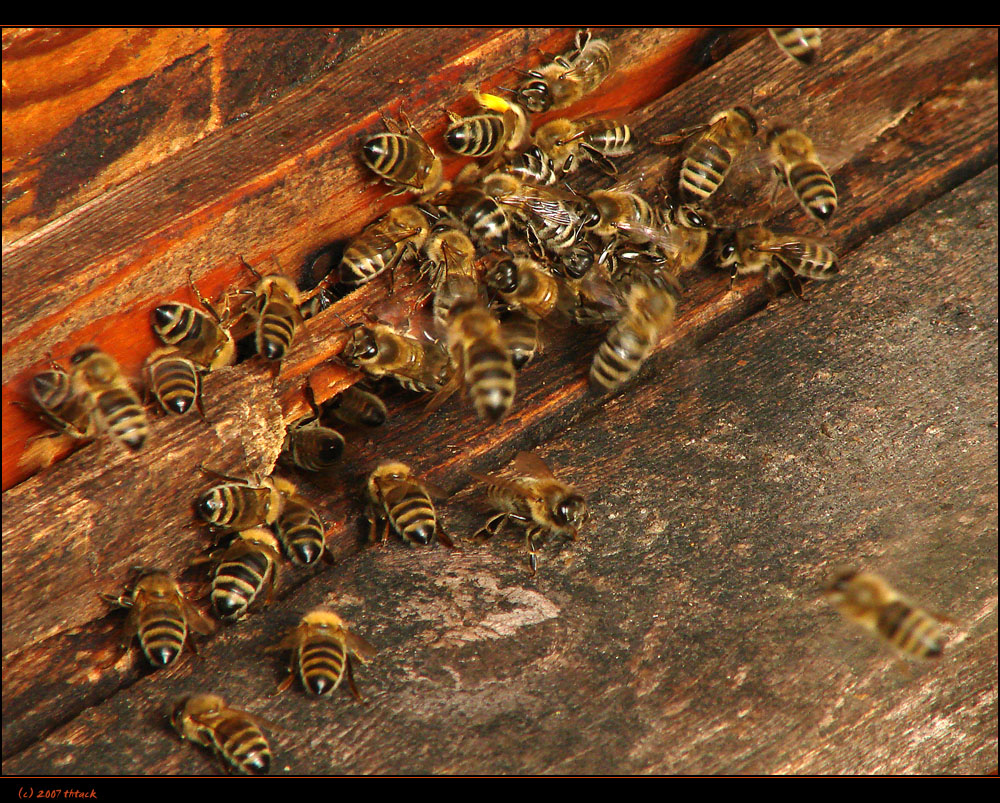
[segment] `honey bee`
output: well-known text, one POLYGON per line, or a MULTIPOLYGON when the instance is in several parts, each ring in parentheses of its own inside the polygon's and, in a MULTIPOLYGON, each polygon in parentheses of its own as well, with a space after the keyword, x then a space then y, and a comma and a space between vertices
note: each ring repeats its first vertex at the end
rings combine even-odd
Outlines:
POLYGON ((443 164, 405 114, 400 111, 400 124, 383 116, 382 120, 386 129, 384 133, 368 137, 362 145, 362 159, 368 168, 394 189, 390 194, 395 195, 412 192, 422 196, 429 196, 437 192, 443 182, 443 164))
POLYGON ((350 690, 359 702, 364 702, 353 679, 352 657, 366 664, 376 655, 376 648, 360 636, 350 631, 338 615, 326 609, 318 608, 305 614, 299 625, 286 635, 280 643, 267 651, 291 650, 288 678, 279 686, 279 692, 287 690, 297 674, 304 689, 319 696, 331 695, 339 686, 346 675, 350 690))
POLYGON ((818 59, 821 42, 821 29, 812 27, 798 27, 776 28, 772 27, 768 29, 771 36, 784 53, 802 65, 812 65, 818 59))
POLYGON ((250 312, 255 321, 255 342, 257 353, 268 359, 279 363, 286 356, 295 336, 297 329, 305 321, 298 307, 305 299, 292 279, 280 274, 263 276, 241 258, 241 263, 259 280, 253 291, 254 298, 250 306, 250 312))
POLYGON ((589 376, 591 389, 598 393, 612 392, 636 374, 645 360, 674 320, 677 300, 675 288, 662 273, 654 273, 646 280, 633 282, 627 295, 624 315, 610 330, 594 356, 589 376))
POLYGON ((532 145, 511 157, 501 171, 509 175, 518 181, 525 181, 542 186, 549 186, 555 184, 561 176, 556 170, 552 160, 543 150, 536 145, 532 145))
POLYGON ((617 175, 618 170, 612 159, 631 154, 635 148, 634 135, 630 126, 622 121, 599 119, 589 119, 577 121, 560 118, 545 123, 536 130, 533 136, 535 144, 549 157, 555 172, 562 176, 575 172, 581 161, 590 161, 607 175, 617 175))
POLYGON ((405 335, 385 323, 353 326, 351 336, 341 355, 344 360, 374 378, 386 376, 395 380, 405 388, 419 393, 439 391, 448 381, 452 372, 451 360, 447 351, 438 343, 405 335))
POLYGON ((507 101, 497 96, 476 91, 473 96, 484 111, 464 118, 446 110, 450 122, 443 137, 450 150, 457 154, 472 157, 490 156, 504 149, 515 150, 527 139, 530 127, 527 113, 519 104, 507 101))
MULTIPOLYGON (((686 204, 676 205, 671 202, 661 211, 666 223, 670 246, 661 249, 673 265, 675 274, 694 267, 701 259, 707 248, 716 227, 715 219, 708 213, 686 204)), ((657 246, 663 246, 662 241, 655 241, 657 246)))
POLYGON ((138 397, 122 373, 116 361, 110 356, 96 347, 88 346, 77 350, 71 357, 70 387, 72 395, 82 395, 86 406, 90 408, 98 429, 102 431, 109 431, 114 439, 134 452, 140 450, 148 437, 148 420, 138 397))
POLYGON ((310 565, 325 555, 325 527, 317 511, 306 499, 299 495, 289 482, 283 492, 283 504, 281 512, 274 524, 275 529, 289 559, 297 565, 310 565))
POLYGON ((506 249, 509 238, 510 224, 504 208, 491 196, 478 187, 466 185, 440 195, 436 200, 444 205, 450 214, 456 218, 468 231, 473 242, 485 249, 506 249))
POLYGON ((449 275, 435 297, 435 306, 444 325, 449 349, 456 368, 456 378, 463 382, 476 413, 481 419, 495 423, 505 415, 512 404, 515 392, 515 371, 503 334, 501 325, 482 299, 474 280, 465 275, 449 275))
POLYGON ((764 272, 769 283, 773 286, 778 275, 783 276, 796 296, 802 296, 800 276, 818 280, 831 280, 839 271, 836 254, 824 243, 809 238, 774 233, 762 225, 753 225, 738 229, 723 236, 718 249, 719 267, 730 268, 733 282, 738 275, 748 275, 764 272))
POLYGON ((593 38, 588 30, 579 30, 576 35, 574 47, 566 53, 556 57, 549 63, 524 73, 526 79, 517 87, 516 94, 519 101, 531 112, 537 113, 569 106, 597 88, 612 71, 612 50, 605 40, 593 38))
POLYGON ((183 415, 201 400, 201 377, 197 366, 174 347, 168 346, 154 351, 147 360, 146 369, 149 390, 160 406, 169 415, 183 415))
POLYGON ((166 346, 172 346, 195 364, 208 371, 233 364, 236 357, 236 344, 227 326, 229 318, 228 300, 225 313, 221 316, 201 294, 189 276, 189 284, 199 301, 209 314, 183 303, 172 302, 158 306, 153 313, 153 331, 166 346))
POLYGON ((545 319, 557 313, 566 314, 575 304, 576 296, 570 283, 551 274, 536 261, 527 257, 507 257, 496 261, 486 277, 487 287, 510 308, 527 312, 537 319, 545 319))
POLYGON ((399 262, 409 253, 418 254, 430 229, 429 209, 425 205, 409 204, 394 208, 366 228, 345 247, 338 274, 343 284, 353 287, 367 283, 386 270, 391 273, 399 262))
POLYGON ((298 468, 313 472, 325 471, 333 466, 342 455, 345 443, 341 434, 335 430, 324 426, 320 422, 321 411, 316 404, 311 386, 307 386, 306 397, 311 409, 311 414, 288 424, 281 455, 298 468))
POLYGON ((142 575, 133 586, 117 597, 111 595, 101 594, 102 598, 112 606, 130 609, 125 624, 125 636, 123 646, 126 650, 133 638, 137 636, 143 653, 154 667, 164 667, 173 662, 181 653, 186 642, 194 649, 190 630, 206 636, 214 631, 214 625, 199 612, 184 596, 178 585, 168 573, 163 571, 151 571, 142 575))
POLYGON ((35 375, 31 382, 30 395, 44 421, 59 433, 75 439, 86 439, 94 437, 96 433, 96 424, 85 395, 74 392, 70 375, 58 364, 53 363, 50 369, 35 375))
POLYGON ((820 163, 810 138, 796 129, 780 127, 769 131, 767 138, 776 173, 784 180, 807 213, 822 224, 828 221, 836 211, 838 200, 836 189, 825 167, 820 163))
POLYGON ((172 725, 182 738, 208 748, 222 763, 227 772, 255 775, 267 774, 270 768, 271 752, 259 720, 246 712, 229 706, 221 697, 211 694, 195 694, 180 700, 175 705, 170 718, 172 725))
POLYGON ((626 189, 595 190, 586 196, 587 202, 584 225, 597 236, 605 240, 616 239, 622 234, 635 242, 649 242, 655 234, 662 230, 662 221, 657 211, 647 200, 637 193, 626 189))
POLYGON ((275 522, 281 510, 283 499, 279 484, 275 478, 267 477, 256 483, 244 479, 226 476, 202 469, 227 481, 209 489, 198 497, 195 504, 197 515, 214 529, 221 532, 233 532, 275 522))
POLYGON ((326 403, 326 409, 330 410, 334 416, 351 425, 371 427, 382 425, 388 419, 388 411, 383 401, 376 395, 353 385, 326 403))
POLYGON ((369 476, 366 487, 368 496, 369 541, 385 542, 390 529, 395 532, 408 544, 428 545, 434 537, 450 548, 454 548, 454 544, 441 527, 427 486, 416 478, 408 466, 399 462, 386 462, 379 465, 369 476), (384 528, 378 534, 378 525, 384 521, 384 528))
POLYGON ((510 479, 493 476, 473 476, 487 485, 487 497, 491 506, 501 512, 492 518, 473 536, 489 538, 496 535, 509 519, 525 527, 530 566, 533 573, 537 570, 536 540, 547 535, 561 535, 577 540, 579 529, 587 522, 588 512, 586 499, 571 486, 555 478, 551 471, 536 454, 521 451, 515 458, 514 469, 516 476, 510 479))
POLYGON ((844 617, 883 639, 899 651, 915 658, 934 658, 940 655, 946 641, 938 623, 938 619, 906 600, 882 578, 874 573, 859 571, 850 567, 840 567, 829 579, 824 590, 826 598, 844 617))
POLYGON ((737 157, 745 151, 759 129, 753 113, 742 106, 717 112, 707 124, 684 129, 676 134, 654 139, 655 144, 668 145, 684 140, 688 140, 681 169, 679 186, 681 198, 685 203, 704 203, 715 194, 723 182, 737 157))
POLYGON ((229 622, 238 620, 246 616, 251 606, 265 593, 265 602, 272 592, 277 579, 280 544, 271 530, 261 527, 254 527, 237 533, 230 544, 223 552, 215 568, 211 585, 210 599, 213 608, 220 619, 229 622))
POLYGON ((519 371, 532 361, 540 346, 540 337, 538 320, 530 314, 515 309, 510 311, 501 318, 502 331, 514 368, 519 371))
POLYGON ((440 222, 432 229, 424 245, 424 261, 421 267, 421 273, 428 277, 431 286, 435 291, 447 275, 462 275, 475 279, 476 271, 474 262, 476 253, 475 246, 469 236, 459 227, 448 222, 440 222))

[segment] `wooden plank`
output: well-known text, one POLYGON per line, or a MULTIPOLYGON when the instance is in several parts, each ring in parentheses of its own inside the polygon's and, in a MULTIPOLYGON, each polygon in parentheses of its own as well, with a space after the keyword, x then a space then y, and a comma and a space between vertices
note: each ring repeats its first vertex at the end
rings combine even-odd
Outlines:
MULTIPOLYGON (((536 46, 559 52, 572 40, 573 31, 449 29, 432 38, 423 30, 403 29, 345 51, 354 55, 284 95, 279 101, 251 116, 230 121, 170 159, 154 164, 131 180, 5 247, 3 398, 3 481, 5 489, 29 476, 32 468, 19 465, 27 439, 41 431, 37 422, 10 404, 24 397, 31 375, 42 369, 45 352, 66 357, 81 343, 95 342, 109 349, 125 369, 137 376, 154 343, 148 327, 149 311, 167 299, 188 298, 187 275, 192 270, 204 293, 212 295, 250 282, 237 261, 240 254, 253 263, 293 270, 322 248, 354 234, 395 201, 375 190, 357 158, 356 137, 379 129, 378 111, 394 111, 401 105, 434 143, 444 129, 442 108, 468 109, 470 90, 512 78, 510 65, 537 61, 536 46), (426 75, 426 81, 404 95, 413 75, 426 75)), ((610 32, 625 66, 589 103, 605 109, 611 97, 623 109, 643 106, 746 39, 749 33, 696 29, 636 29, 610 32)), ((449 173, 458 169, 460 161, 449 158, 449 173)))
MULTIPOLYGON (((329 569, 260 616, 225 631, 195 659, 145 678, 3 764, 5 773, 218 773, 210 757, 181 743, 164 727, 163 708, 181 694, 209 688, 274 723, 275 774, 366 773, 592 774, 653 773, 965 774, 991 771, 996 758, 997 372, 997 172, 994 167, 853 252, 850 275, 840 282, 810 288, 808 304, 787 297, 678 362, 665 353, 651 359, 650 373, 667 381, 642 383, 543 445, 539 451, 561 476, 589 491, 593 519, 579 542, 544 546, 538 575, 529 575, 520 541, 512 537, 453 553, 439 547, 413 551, 396 542, 329 569), (844 623, 816 595, 828 568, 846 560, 877 569, 926 605, 951 615, 950 642, 941 661, 902 672, 891 653, 844 623), (275 696, 284 663, 262 652, 305 610, 320 603, 335 605, 381 652, 356 675, 370 705, 361 707, 345 693, 328 702, 308 699, 298 690, 275 696)), ((483 519, 473 487, 448 500, 442 513, 452 533, 469 534, 483 519)))

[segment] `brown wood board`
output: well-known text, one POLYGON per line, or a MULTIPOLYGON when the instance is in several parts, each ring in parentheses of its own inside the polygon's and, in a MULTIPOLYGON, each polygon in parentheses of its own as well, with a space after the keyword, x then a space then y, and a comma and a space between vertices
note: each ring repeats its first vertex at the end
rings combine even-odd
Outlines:
MULTIPOLYGON (((95 592, 115 590, 131 564, 157 562, 179 570, 206 545, 205 535, 191 524, 189 501, 207 482, 189 473, 190 466, 211 454, 214 467, 236 470, 246 462, 268 471, 278 451, 282 423, 302 411, 301 388, 308 374, 339 348, 339 321, 329 314, 310 322, 310 338, 299 345, 272 389, 269 370, 251 361, 210 379, 206 394, 210 433, 201 422, 160 422, 153 431, 160 441, 142 465, 104 444, 87 447, 55 468, 4 494, 4 752, 21 749, 44 731, 134 680, 143 672, 131 659, 119 660, 115 617, 108 617, 95 592), (146 499, 126 522, 105 501, 119 498, 124 485, 132 499, 146 499), (39 661, 59 669, 41 684, 32 669, 39 661), (51 517, 52 497, 75 523, 67 531, 64 520, 51 517), (54 591, 67 585, 79 591, 69 596, 54 591)), ((649 138, 693 121, 686 110, 736 103, 751 95, 775 119, 801 118, 847 146, 832 167, 847 213, 835 220, 829 234, 841 255, 996 160, 996 112, 995 31, 832 31, 827 39, 830 62, 808 75, 771 53, 767 38, 755 41, 663 97, 641 105, 638 126, 649 138), (861 66, 861 79, 847 83, 841 77, 861 66), (992 50, 982 47, 982 35, 992 36, 992 50), (908 70, 920 79, 899 80, 908 70)), ((466 409, 453 404, 426 420, 419 400, 396 394, 391 429, 356 441, 340 476, 304 483, 306 493, 319 502, 333 533, 333 544, 347 572, 359 549, 353 520, 359 511, 355 489, 375 461, 392 449, 451 489, 465 486, 468 470, 487 471, 603 407, 584 388, 585 367, 600 335, 583 338, 556 332, 542 359, 524 374, 515 411, 495 433, 485 432, 466 409)), ((674 360, 765 304, 767 293, 751 280, 728 294, 726 277, 699 272, 691 276, 675 335, 662 344, 674 360)), ((622 171, 655 174, 667 168, 672 156, 659 149, 643 148, 622 171)), ((342 300, 336 309, 348 319, 383 295, 385 287, 372 285, 342 300)), ((337 368, 324 368, 317 390, 323 399, 354 378, 337 368)), ((316 585, 308 573, 286 572, 284 594, 316 585)), ((305 252, 299 222, 297 230, 281 236, 287 252, 305 252)), ((778 196, 788 225, 801 225, 801 216, 785 196, 778 196)), ((203 248, 217 227, 207 224, 199 236, 203 248)), ((400 299, 414 298, 416 291, 402 290, 400 299)))
MULTIPOLYGON (((511 534, 453 554, 442 547, 414 550, 394 541, 328 569, 267 612, 221 634, 194 659, 142 679, 5 763, 7 773, 216 773, 213 760, 177 740, 166 726, 162 708, 182 693, 211 688, 279 726, 272 733, 277 773, 974 773, 988 771, 996 756, 997 355, 996 170, 991 169, 856 251, 849 280, 811 289, 808 304, 786 297, 677 364, 662 353, 651 360, 650 379, 542 445, 539 452, 562 477, 589 491, 593 518, 579 542, 545 544, 536 577, 528 573, 522 541, 511 534), (841 620, 817 595, 828 569, 846 560, 880 571, 907 593, 954 620, 944 658, 903 671, 893 653, 841 620), (381 652, 356 673, 367 707, 342 694, 330 701, 307 698, 299 689, 275 695, 285 659, 263 653, 305 609, 332 604, 381 652)), ((473 488, 447 501, 442 514, 452 533, 468 533, 482 521, 473 488)))

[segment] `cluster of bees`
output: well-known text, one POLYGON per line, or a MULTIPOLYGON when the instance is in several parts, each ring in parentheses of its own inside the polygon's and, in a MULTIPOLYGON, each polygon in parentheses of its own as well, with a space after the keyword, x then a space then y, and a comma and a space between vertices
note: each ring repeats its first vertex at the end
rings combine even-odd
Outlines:
MULTIPOLYGON (((801 278, 825 280, 837 275, 837 256, 821 239, 775 233, 762 224, 722 227, 713 219, 712 204, 733 168, 757 155, 788 188, 811 218, 824 225, 837 210, 837 192, 809 137, 797 129, 774 125, 764 133, 755 113, 744 106, 727 109, 652 144, 683 147, 676 189, 643 190, 640 181, 621 181, 616 160, 633 152, 639 137, 627 120, 555 118, 532 129, 532 115, 570 106, 597 88, 614 68, 610 44, 581 30, 570 50, 527 72, 505 96, 476 91, 477 113, 465 117, 449 112, 444 142, 453 153, 473 160, 449 183, 442 160, 403 113, 362 144, 361 160, 394 193, 414 196, 371 223, 345 246, 339 267, 307 293, 286 276, 254 274, 256 286, 227 295, 221 313, 190 284, 203 309, 180 303, 161 304, 153 313, 153 331, 163 344, 146 361, 147 389, 170 416, 200 410, 201 376, 236 361, 235 323, 248 317, 257 354, 280 365, 305 318, 323 311, 334 283, 353 289, 412 262, 426 286, 433 326, 419 335, 377 317, 347 325, 348 338, 339 359, 375 382, 386 378, 415 393, 428 395, 432 411, 462 387, 477 415, 490 424, 503 418, 514 403, 517 371, 536 357, 542 325, 575 325, 607 329, 590 365, 590 386, 596 393, 611 393, 633 377, 673 322, 682 287, 678 277, 711 254, 733 277, 760 273, 802 295, 801 278), (610 187, 580 194, 568 183, 580 169, 594 170, 614 181, 610 187)), ((272 594, 282 553, 299 566, 329 558, 323 519, 292 483, 279 477, 233 478, 202 468, 220 480, 195 500, 196 514, 225 542, 204 559, 214 564, 209 602, 217 619, 234 623, 272 594)), ((73 354, 69 372, 56 364, 33 379, 30 396, 43 417, 60 435, 86 440, 105 432, 132 451, 142 449, 149 431, 143 404, 111 356, 89 346, 73 354)), ((509 476, 475 476, 495 514, 472 538, 490 538, 510 522, 522 528, 532 573, 537 569, 537 544, 548 535, 575 539, 588 518, 587 500, 531 453, 520 453, 509 476)), ((108 604, 128 610, 124 633, 126 649, 135 637, 153 667, 170 666, 195 634, 209 635, 216 626, 190 602, 168 572, 146 571, 120 595, 103 595, 108 604)), ((912 657, 939 655, 944 639, 935 618, 910 603, 874 574, 842 568, 827 584, 827 597, 841 612, 912 657)), ((306 693, 328 697, 345 680, 358 701, 351 660, 370 661, 376 649, 328 609, 311 610, 274 649, 291 653, 286 690, 297 676, 306 693)), ((417 477, 405 463, 391 460, 373 469, 364 488, 370 541, 385 541, 392 531, 408 544, 457 546, 441 525, 432 498, 443 492, 417 477)), ((181 736, 212 750, 231 772, 267 773, 271 755, 260 720, 211 694, 197 694, 177 702, 170 720, 181 736)), ((288 425, 281 461, 307 471, 325 471, 341 457, 345 439, 320 421, 326 411, 353 425, 378 426, 388 417, 384 403, 372 392, 355 386, 320 408, 310 396, 311 414, 288 425)), ((781 49, 805 65, 814 61, 819 44, 819 29, 770 29, 781 49)))

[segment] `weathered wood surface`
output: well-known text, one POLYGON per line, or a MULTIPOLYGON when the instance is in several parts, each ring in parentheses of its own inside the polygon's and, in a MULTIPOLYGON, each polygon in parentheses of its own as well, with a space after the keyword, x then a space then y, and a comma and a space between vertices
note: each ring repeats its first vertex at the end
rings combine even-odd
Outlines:
MULTIPOLYGON (((19 464, 27 437, 42 431, 36 421, 10 404, 25 394, 28 381, 44 364, 45 352, 67 357, 79 343, 96 342, 114 354, 125 370, 136 373, 155 344, 148 325, 150 310, 167 299, 190 298, 186 280, 190 269, 206 296, 252 282, 239 265, 239 254, 252 263, 290 270, 307 262, 319 249, 353 235, 396 201, 375 188, 357 156, 357 137, 380 130, 379 112, 394 113, 400 105, 439 150, 447 108, 471 111, 469 93, 477 86, 516 79, 510 68, 537 62, 536 47, 559 52, 572 40, 573 31, 464 29, 435 30, 402 29, 379 33, 347 32, 341 59, 334 58, 325 71, 254 114, 236 115, 212 128, 174 158, 159 160, 137 176, 5 246, 3 269, 3 399, 4 489, 32 473, 19 464)), ((719 57, 749 34, 700 29, 631 29, 611 32, 624 67, 585 107, 598 110, 614 104, 626 109, 645 105, 704 66, 709 54, 719 57)), ((229 85, 225 70, 209 97, 239 92, 245 74, 236 69, 229 85)), ((141 151, 167 148, 159 127, 154 127, 141 151)), ((461 160, 449 159, 448 172, 455 173, 461 160)), ((199 50, 200 60, 211 62, 212 56, 199 50)), ((122 114, 139 112, 127 104, 122 114)), ((288 68, 277 59, 276 72, 288 68)))
MULTIPOLYGON (((207 435, 202 422, 161 422, 154 430, 161 442, 145 455, 142 465, 108 447, 89 446, 54 469, 6 493, 4 499, 4 754, 23 748, 48 729, 138 678, 142 671, 132 659, 118 660, 116 617, 108 617, 95 592, 114 590, 134 563, 161 563, 178 570, 205 546, 206 536, 192 525, 189 502, 207 484, 189 468, 209 456, 214 466, 238 470, 247 460, 266 471, 273 464, 282 422, 301 409, 301 387, 309 373, 339 347, 338 321, 331 314, 311 321, 310 340, 300 343, 272 390, 269 371, 252 361, 211 379, 206 391, 207 413, 213 425, 207 435), (129 522, 99 502, 124 488, 132 504, 129 522), (70 528, 50 514, 53 507, 69 511, 70 528), (36 668, 40 663, 53 669, 41 683, 36 668)), ((771 53, 766 38, 740 49, 713 71, 706 72, 640 109, 640 131, 652 137, 693 121, 686 110, 715 108, 745 100, 757 88, 756 102, 777 119, 799 119, 849 146, 833 165, 845 212, 831 227, 830 237, 841 254, 996 160, 995 32, 942 31, 830 32, 827 63, 809 75, 771 53), (992 53, 981 45, 985 33, 992 35, 992 53), (921 80, 899 80, 908 69, 921 80)), ((361 477, 382 455, 404 455, 438 482, 456 490, 468 484, 467 470, 488 471, 603 406, 584 389, 585 368, 596 341, 556 333, 542 360, 523 373, 516 410, 495 433, 486 433, 465 409, 451 404, 428 422, 418 400, 396 396, 391 429, 358 442, 340 477, 303 486, 324 510, 342 564, 321 576, 340 579, 340 572, 357 572, 356 495, 342 488, 358 488, 361 477)), ((728 278, 699 272, 691 276, 676 334, 663 347, 682 354, 761 306, 768 296, 751 281, 727 293, 728 278)), ((336 309, 348 319, 385 291, 374 285, 344 299, 336 309)), ((643 149, 624 170, 662 171, 671 154, 643 149)), ((489 661, 517 664, 517 650, 538 651, 544 644, 496 644, 489 661)), ((309 573, 287 572, 285 589, 319 594, 309 573)), ((330 368, 333 385, 316 385, 323 399, 352 378, 330 368)), ((477 571, 467 555, 453 557, 456 579, 477 571)), ((778 196, 790 225, 801 225, 801 217, 785 196, 778 196)), ((262 625, 274 642, 285 623, 268 616, 262 625)), ((521 555, 497 558, 512 561, 510 577, 521 577, 521 555)), ((397 550, 400 567, 417 556, 397 550)), ((491 594, 517 608, 515 595, 491 594)), ((159 683, 159 674, 138 684, 159 683)), ((573 606, 559 597, 561 611, 573 606)))
MULTIPOLYGON (((854 252, 845 281, 810 289, 808 304, 786 297, 678 363, 664 353, 653 358, 646 381, 544 444, 540 452, 561 475, 589 491, 593 518, 579 543, 545 545, 536 577, 527 571, 521 539, 510 537, 455 553, 439 548, 412 550, 394 542, 329 569, 270 610, 230 630, 174 669, 148 676, 5 763, 6 773, 215 773, 211 759, 178 742, 164 724, 162 707, 182 693, 211 688, 279 725, 273 737, 278 773, 974 773, 992 770, 997 750, 997 494, 997 172, 993 168, 854 252), (848 560, 878 570, 924 604, 955 619, 944 658, 903 673, 891 653, 845 623, 817 597, 818 584, 830 567, 848 560), (331 701, 308 700, 297 689, 275 697, 284 659, 263 653, 304 610, 331 603, 381 649, 376 660, 356 673, 369 705, 359 706, 345 692, 331 701)), ((471 488, 450 499, 442 513, 452 533, 468 533, 482 521, 471 488)))

